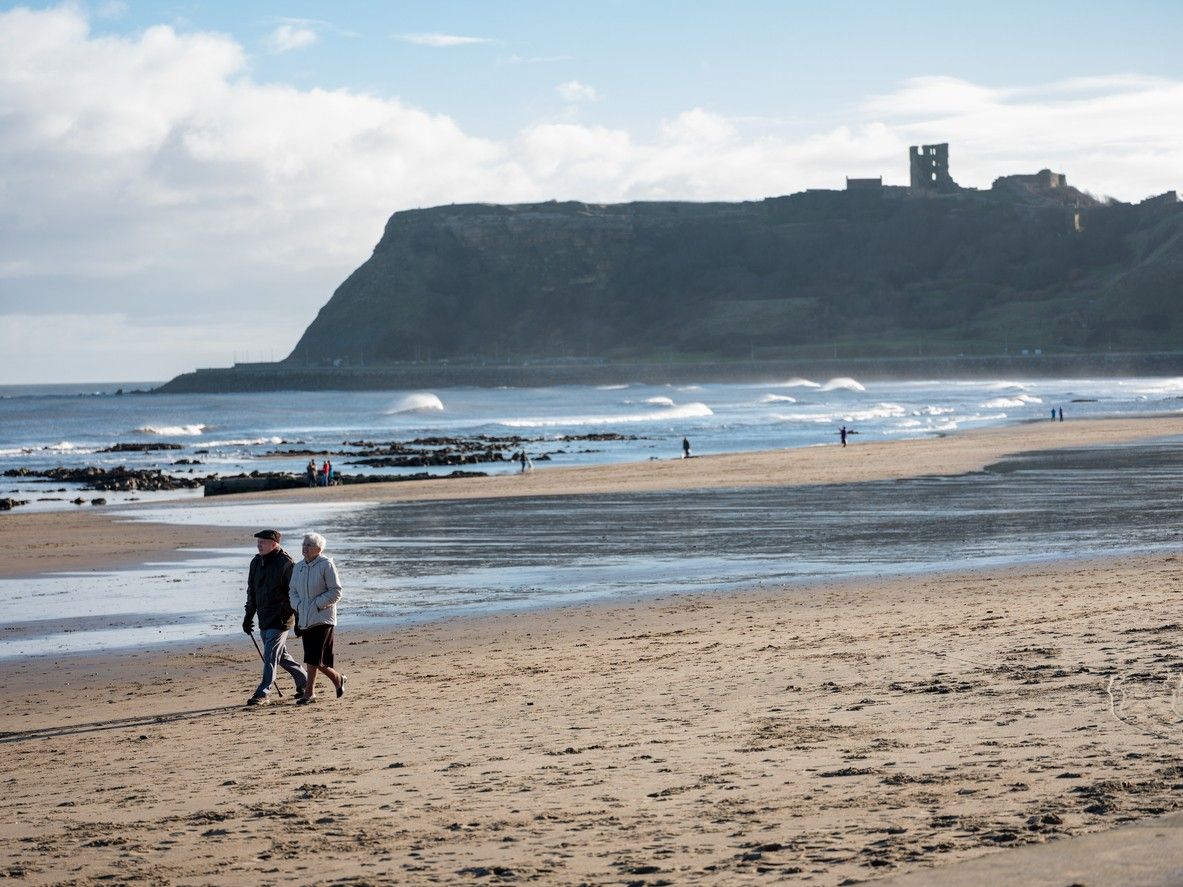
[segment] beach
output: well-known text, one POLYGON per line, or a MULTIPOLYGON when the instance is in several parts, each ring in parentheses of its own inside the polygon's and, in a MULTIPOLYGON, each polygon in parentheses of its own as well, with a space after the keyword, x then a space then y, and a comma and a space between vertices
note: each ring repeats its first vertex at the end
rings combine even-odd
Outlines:
MULTIPOLYGON (((256 710, 241 705, 257 680, 256 653, 245 637, 163 650, 2 662, 6 771, 0 821, 5 873, 29 885, 118 879, 157 883, 360 883, 734 884, 769 880, 836 885, 897 875, 1067 836, 1103 830, 1176 809, 1178 792, 1179 583, 1176 552, 1097 558, 1084 551, 1071 558, 973 571, 952 570, 716 594, 667 595, 341 633, 337 657, 350 682, 341 700, 322 682, 317 706, 295 707, 291 682, 282 678, 284 697, 256 710)), ((534 472, 525 475, 287 491, 247 501, 408 501, 841 483, 969 472, 1013 453, 1171 437, 1183 433, 1183 418, 1023 424, 937 438, 534 472)), ((7 577, 51 569, 63 534, 90 564, 114 565, 235 536, 231 529, 137 524, 87 512, 4 516, 7 577)), ((243 527, 243 567, 251 550, 243 527)))
MULTIPOLYGON (((689 490, 851 483, 922 476, 944 476, 976 471, 1005 456, 1038 450, 1116 445, 1183 434, 1183 416, 1171 415, 1155 417, 1024 423, 917 440, 863 442, 854 438, 848 448, 835 445, 580 467, 539 469, 523 474, 296 489, 185 501, 170 507, 198 514, 202 508, 221 508, 230 503, 288 503, 411 502, 689 490)), ((177 549, 233 544, 250 535, 199 524, 183 527, 129 520, 130 510, 0 514, 11 554, 0 560, 0 578, 62 570, 95 569, 173 555, 177 549)))

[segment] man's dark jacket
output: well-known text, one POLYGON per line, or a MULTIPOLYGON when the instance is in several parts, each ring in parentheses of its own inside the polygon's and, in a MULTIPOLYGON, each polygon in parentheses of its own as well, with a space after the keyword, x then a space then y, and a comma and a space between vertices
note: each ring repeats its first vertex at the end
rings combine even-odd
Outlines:
POLYGON ((294 564, 293 559, 280 547, 265 555, 256 555, 250 562, 245 609, 244 629, 248 630, 257 613, 260 630, 279 629, 290 629, 294 623, 294 614, 289 601, 289 586, 294 564))

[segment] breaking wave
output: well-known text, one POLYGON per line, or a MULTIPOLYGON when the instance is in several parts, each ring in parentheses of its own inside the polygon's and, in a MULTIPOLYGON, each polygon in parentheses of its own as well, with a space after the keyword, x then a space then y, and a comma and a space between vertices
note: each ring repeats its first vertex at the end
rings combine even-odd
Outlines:
POLYGON ((988 409, 1013 408, 1022 407, 1029 404, 1039 404, 1043 403, 1042 398, 1030 395, 1023 394, 1016 397, 1000 397, 984 402, 981 406, 988 409))
POLYGON ((665 396, 655 396, 644 400, 644 404, 673 407, 675 402, 670 398, 665 396))
POLYGON ((763 404, 778 403, 795 403, 797 402, 796 398, 786 395, 766 394, 760 398, 759 403, 763 404))
POLYGON ((713 411, 704 403, 696 402, 652 412, 620 415, 589 415, 552 418, 519 418, 498 420, 495 424, 513 428, 553 427, 626 424, 649 422, 663 422, 676 419, 703 418, 714 415, 713 411))
POLYGON ((268 444, 280 444, 284 442, 283 438, 276 436, 262 437, 250 439, 235 439, 203 442, 202 446, 214 447, 237 446, 248 446, 268 444))
POLYGON ((195 436, 203 434, 208 426, 204 424, 188 424, 173 426, 143 426, 135 429, 137 433, 165 436, 195 436))
POLYGON ((445 408, 439 397, 432 393, 415 393, 404 397, 390 409, 386 411, 387 415, 411 413, 444 412, 445 408))
POLYGON ((595 386, 595 390, 604 391, 623 390, 629 388, 629 384, 615 384, 595 386))
POLYGON ((772 383, 767 387, 772 387, 791 388, 795 387, 820 388, 820 384, 800 377, 794 377, 782 383, 772 383))
POLYGON ((866 387, 854 379, 849 377, 837 377, 830 380, 820 387, 820 391, 848 390, 858 392, 864 392, 866 387))

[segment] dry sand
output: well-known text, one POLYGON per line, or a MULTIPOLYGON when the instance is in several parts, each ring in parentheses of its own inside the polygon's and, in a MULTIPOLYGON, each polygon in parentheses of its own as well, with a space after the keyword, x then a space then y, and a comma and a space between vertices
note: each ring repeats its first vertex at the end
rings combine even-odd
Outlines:
POLYGON ((0 810, 3 869, 23 883, 336 883, 742 884, 781 880, 833 884, 894 874, 1056 836, 1094 830, 1180 806, 1179 717, 1172 698, 1180 670, 1178 561, 1159 557, 713 597, 683 597, 626 605, 569 608, 341 637, 339 664, 349 675, 348 694, 338 702, 324 683, 318 705, 297 708, 288 698, 257 710, 241 707, 258 673, 248 640, 228 647, 122 659, 4 666, 4 781, 0 810), (1113 710, 1107 687, 1119 677, 1113 710))
MULTIPOLYGON (((0 664, 4 770, 0 807, 0 871, 25 883, 641 884, 840 883, 895 874, 1060 835, 1094 831, 1180 806, 1180 605, 1179 562, 1162 555, 714 596, 691 596, 444 622, 368 635, 342 634, 338 662, 351 679, 342 701, 322 681, 319 704, 296 708, 284 677, 285 700, 254 710, 242 706, 259 673, 250 642, 160 653, 0 664)), ((418 497, 429 486, 445 497, 737 485, 777 476, 794 483, 965 471, 1010 452, 1183 433, 1183 419, 1034 425, 934 440, 689 460, 489 479, 298 492, 298 496, 418 497)), ((8 535, 36 514, 0 520, 8 535)), ((117 538, 125 523, 96 528, 117 538)))

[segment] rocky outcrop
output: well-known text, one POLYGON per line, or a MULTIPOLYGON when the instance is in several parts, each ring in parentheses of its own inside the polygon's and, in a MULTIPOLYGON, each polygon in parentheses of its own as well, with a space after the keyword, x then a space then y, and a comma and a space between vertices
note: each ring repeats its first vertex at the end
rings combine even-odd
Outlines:
POLYGON ((203 485, 206 479, 198 477, 175 477, 156 469, 129 469, 122 466, 110 469, 92 466, 78 468, 59 467, 36 470, 24 468, 8 469, 2 473, 6 477, 40 478, 78 484, 84 489, 110 491, 157 491, 195 488, 203 485))

